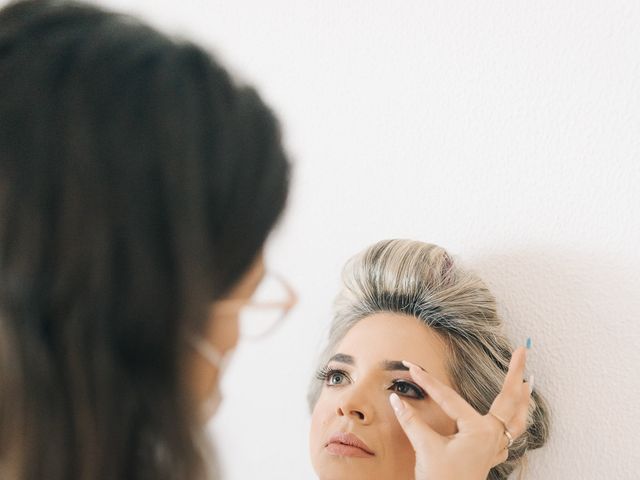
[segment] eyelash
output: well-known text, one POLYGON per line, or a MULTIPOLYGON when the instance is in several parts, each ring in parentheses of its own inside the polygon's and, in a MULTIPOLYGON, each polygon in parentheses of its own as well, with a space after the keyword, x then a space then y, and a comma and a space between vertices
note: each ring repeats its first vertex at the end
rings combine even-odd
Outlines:
MULTIPOLYGON (((394 389, 395 392, 403 396, 421 400, 425 398, 426 394, 422 388, 408 381, 400 379, 393 380, 389 389, 394 389), (401 392, 395 389, 400 386, 407 386, 413 394, 411 395, 406 392, 401 392)), ((325 366, 316 373, 316 378, 321 381, 323 381, 325 386, 332 387, 342 385, 342 383, 336 384, 332 384, 328 383, 332 376, 338 374, 350 380, 349 375, 344 370, 336 369, 325 366)))
POLYGON ((316 378, 324 382, 328 386, 335 386, 336 384, 331 385, 327 383, 332 375, 339 374, 349 379, 349 375, 343 370, 336 369, 325 366, 316 373, 316 378))
MULTIPOLYGON (((405 380, 394 380, 391 386, 396 387, 400 385, 409 387, 415 396, 411 396, 410 398, 420 399, 421 400, 425 398, 426 394, 423 389, 416 385, 412 383, 405 380)), ((400 392, 396 391, 396 393, 400 393, 401 395, 408 396, 400 392)))

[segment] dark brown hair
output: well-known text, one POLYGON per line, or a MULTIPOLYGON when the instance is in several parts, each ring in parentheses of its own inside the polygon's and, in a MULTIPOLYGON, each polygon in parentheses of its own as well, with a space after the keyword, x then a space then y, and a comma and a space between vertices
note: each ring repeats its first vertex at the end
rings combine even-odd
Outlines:
POLYGON ((238 85, 210 55, 190 42, 170 38, 128 16, 72 1, 16 1, 0 11, 0 477, 21 480, 196 479, 204 473, 197 428, 187 405, 180 369, 186 333, 203 328, 206 305, 223 295, 250 266, 286 205, 290 167, 282 146, 277 120, 252 88, 238 85))

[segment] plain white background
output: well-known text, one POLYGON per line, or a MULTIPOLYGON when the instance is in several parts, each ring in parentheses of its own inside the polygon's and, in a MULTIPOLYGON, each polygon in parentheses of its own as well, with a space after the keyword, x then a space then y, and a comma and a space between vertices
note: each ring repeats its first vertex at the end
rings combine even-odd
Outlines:
POLYGON ((553 432, 547 447, 531 455, 530 479, 632 479, 640 477, 638 469, 640 306, 640 2, 615 0, 467 1, 308 1, 184 0, 177 2, 108 0, 96 2, 139 14, 162 29, 202 42, 241 78, 255 85, 278 113, 296 169, 289 208, 267 251, 270 264, 293 282, 302 299, 284 327, 265 342, 240 345, 224 383, 226 402, 211 428, 224 459, 226 479, 315 479, 307 455, 308 414, 304 394, 330 319, 332 298, 338 290, 340 267, 353 253, 382 238, 408 237, 440 244, 482 275, 495 293, 514 345, 531 336, 534 344, 529 368, 553 410, 553 432))

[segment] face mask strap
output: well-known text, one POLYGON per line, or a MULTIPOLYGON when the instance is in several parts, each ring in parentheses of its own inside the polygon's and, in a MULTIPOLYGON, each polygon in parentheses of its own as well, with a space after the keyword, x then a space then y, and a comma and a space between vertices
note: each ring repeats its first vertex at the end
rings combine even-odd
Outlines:
POLYGON ((211 344, 200 337, 191 336, 188 340, 190 345, 212 365, 217 368, 221 369, 223 365, 223 357, 217 349, 211 344))

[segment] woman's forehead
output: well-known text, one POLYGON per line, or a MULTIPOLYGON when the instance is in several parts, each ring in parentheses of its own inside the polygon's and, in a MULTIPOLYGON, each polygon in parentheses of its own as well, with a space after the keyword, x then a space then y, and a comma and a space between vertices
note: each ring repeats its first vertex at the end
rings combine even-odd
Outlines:
MULTIPOLYGON (((384 312, 380 312, 366 317, 356 323, 346 334, 336 347, 334 354, 348 356, 354 366, 361 367, 385 369, 385 364, 407 360, 419 365, 440 378, 447 379, 446 370, 446 343, 434 330, 428 327, 415 317, 403 314, 384 312)), ((345 356, 340 360, 347 360, 345 356)))

